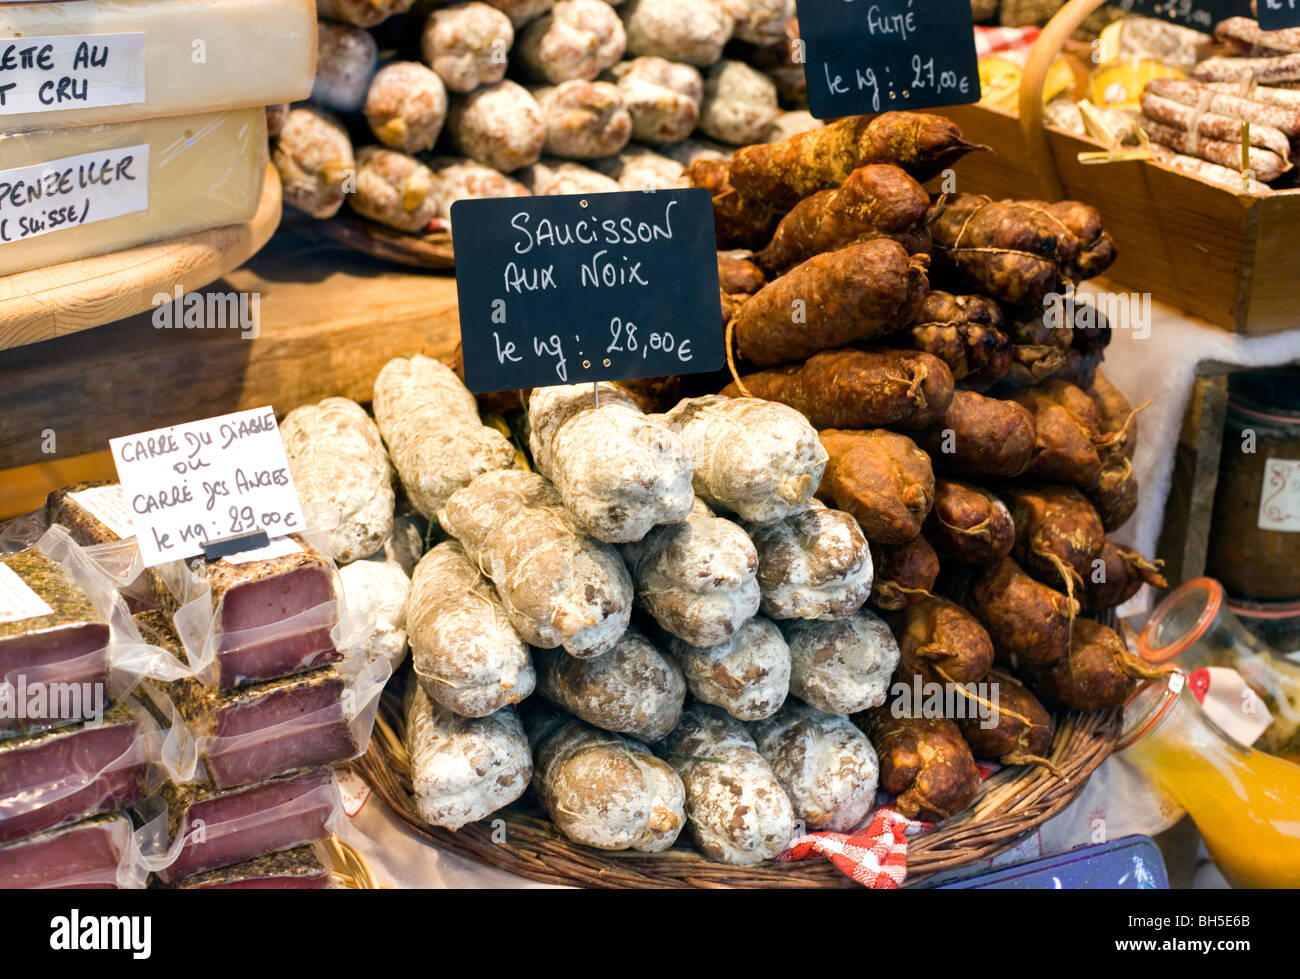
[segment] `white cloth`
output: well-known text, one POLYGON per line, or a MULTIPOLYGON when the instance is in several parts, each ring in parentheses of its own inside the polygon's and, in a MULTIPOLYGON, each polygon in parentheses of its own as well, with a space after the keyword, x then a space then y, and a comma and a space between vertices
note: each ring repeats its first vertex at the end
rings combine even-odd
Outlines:
POLYGON ((381 887, 425 889, 524 889, 553 887, 457 855, 433 845, 413 831, 374 792, 362 791, 354 796, 355 803, 348 806, 349 816, 338 832, 339 837, 358 852, 381 887))
MULTIPOLYGON (((1300 305, 1296 315, 1297 329, 1267 336, 1247 337, 1230 333, 1158 302, 1152 302, 1149 329, 1116 328, 1101 369, 1135 407, 1150 399, 1150 404, 1139 414, 1140 432, 1134 466, 1140 489, 1138 509, 1133 519, 1113 536, 1147 554, 1153 554, 1160 533, 1183 418, 1190 402, 1199 363, 1216 362, 1243 367, 1277 366, 1300 359, 1300 305)), ((1081 286, 1078 293, 1085 296, 1108 292, 1128 292, 1123 287, 1099 278, 1081 286)))

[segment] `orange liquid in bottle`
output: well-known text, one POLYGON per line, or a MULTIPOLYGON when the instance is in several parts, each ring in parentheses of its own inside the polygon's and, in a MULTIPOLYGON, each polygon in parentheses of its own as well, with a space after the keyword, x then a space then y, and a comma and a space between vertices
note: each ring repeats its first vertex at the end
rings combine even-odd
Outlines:
POLYGON ((1176 797, 1196 823, 1217 866, 1232 885, 1240 887, 1300 888, 1300 767, 1258 750, 1240 747, 1191 712, 1185 704, 1175 704, 1171 715, 1152 734, 1129 746, 1124 754, 1176 797))

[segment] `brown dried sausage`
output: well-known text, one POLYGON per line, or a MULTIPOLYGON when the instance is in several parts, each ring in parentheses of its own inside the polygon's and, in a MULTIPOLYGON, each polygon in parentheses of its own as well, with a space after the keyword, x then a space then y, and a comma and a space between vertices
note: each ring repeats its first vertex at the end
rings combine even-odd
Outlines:
POLYGON ((1035 421, 1032 412, 1015 402, 996 399, 971 391, 957 390, 948 409, 935 425, 917 435, 917 440, 930 454, 932 460, 939 469, 956 473, 1011 477, 1024 472, 1033 461, 1035 449, 1035 421))
POLYGON ((934 492, 934 479, 928 456, 905 436, 883 430, 849 431, 831 429, 819 433, 829 458, 817 496, 827 504, 847 512, 856 518, 868 540, 886 544, 899 544, 916 537, 931 506, 934 492))
POLYGON ((933 590, 940 571, 938 558, 933 548, 924 536, 919 535, 911 540, 898 545, 871 545, 875 570, 875 580, 870 600, 875 607, 883 611, 895 611, 930 594, 933 590))
POLYGON ((997 304, 983 296, 960 296, 933 289, 924 299, 908 332, 912 347, 940 358, 947 364, 956 382, 968 390, 983 391, 1006 375, 1011 363, 1011 341, 1003 329, 1003 316, 997 304))
MULTIPOLYGON (((816 354, 803 363, 747 375, 740 380, 750 395, 787 404, 805 415, 816 428, 860 429, 887 426, 920 428, 931 424, 946 411, 953 396, 953 379, 944 362, 928 354, 913 351, 840 349, 816 354)), ((721 393, 730 396, 741 396, 740 386, 734 382, 721 393)))
POLYGON ((926 536, 943 557, 963 563, 980 565, 995 564, 1010 553, 1015 543, 1016 528, 1006 504, 991 493, 977 486, 939 478, 936 482, 934 504, 924 528, 926 536))
POLYGON ((744 358, 762 367, 804 359, 817 352, 892 333, 911 322, 928 289, 927 256, 909 256, 905 248, 894 240, 876 239, 812 257, 761 289, 736 317, 735 330, 738 352, 744 358))
POLYGON ((753 199, 767 201, 773 207, 787 210, 809 195, 841 185, 855 169, 870 164, 890 164, 901 167, 918 180, 926 181, 978 146, 965 141, 956 125, 943 117, 921 113, 889 112, 873 117, 856 116, 773 143, 744 147, 736 152, 731 181, 738 191, 753 199))
POLYGON ((924 219, 929 207, 929 196, 921 185, 900 168, 886 165, 870 165, 856 169, 840 187, 821 191, 801 201, 781 221, 770 244, 755 256, 756 263, 769 273, 778 273, 798 264, 819 253, 831 251, 871 235, 891 235, 908 230, 924 219))

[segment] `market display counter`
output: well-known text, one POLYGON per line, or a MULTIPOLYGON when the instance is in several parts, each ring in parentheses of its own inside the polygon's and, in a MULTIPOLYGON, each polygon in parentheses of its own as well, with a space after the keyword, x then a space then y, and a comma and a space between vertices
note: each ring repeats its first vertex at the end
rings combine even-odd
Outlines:
POLYGON ((184 310, 163 309, 171 326, 160 330, 158 307, 89 332, 6 352, 0 359, 0 470, 49 460, 38 433, 50 428, 57 433, 57 458, 102 450, 111 436, 270 403, 278 412, 334 394, 368 402, 378 370, 391 358, 421 352, 436 357, 450 356, 458 341, 455 281, 450 275, 410 272, 286 231, 249 262, 184 299, 228 311, 223 328, 184 328, 184 310), (236 318, 240 296, 257 312, 252 330, 236 318))

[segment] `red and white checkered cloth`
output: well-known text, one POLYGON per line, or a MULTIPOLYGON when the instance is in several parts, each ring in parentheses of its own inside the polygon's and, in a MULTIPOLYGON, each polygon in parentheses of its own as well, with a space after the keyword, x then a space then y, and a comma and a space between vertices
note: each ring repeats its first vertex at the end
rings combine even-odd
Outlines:
POLYGON ((808 834, 793 841, 790 847, 775 859, 785 862, 802 859, 815 854, 826 857, 840 870, 856 882, 873 889, 897 889, 906 877, 907 835, 909 828, 919 831, 924 825, 899 814, 893 807, 883 806, 874 810, 866 826, 850 834, 825 832, 808 834))
POLYGON ((1029 48, 1039 36, 1041 28, 1033 26, 1015 28, 974 26, 977 55, 979 59, 996 52, 1002 52, 1029 48))
MULTIPOLYGON (((902 815, 890 804, 880 804, 875 808, 862 826, 850 834, 823 832, 807 834, 794 840, 786 850, 775 858, 779 862, 789 862, 817 855, 827 858, 841 871, 856 882, 872 889, 895 889, 900 887, 907 874, 907 838, 933 828, 936 824, 910 819, 902 815)), ((977 761, 981 783, 1002 767, 998 764, 977 761)))

